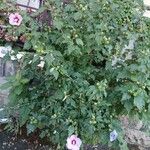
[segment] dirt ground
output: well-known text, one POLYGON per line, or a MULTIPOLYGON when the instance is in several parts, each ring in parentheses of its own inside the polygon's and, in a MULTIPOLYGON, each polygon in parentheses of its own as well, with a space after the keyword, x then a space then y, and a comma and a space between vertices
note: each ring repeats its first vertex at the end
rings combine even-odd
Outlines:
POLYGON ((0 132, 0 150, 50 150, 50 147, 47 145, 45 145, 45 146, 38 143, 35 142, 37 141, 33 141, 33 143, 32 143, 23 138, 17 138, 16 135, 15 135, 11 133, 4 132, 0 132))
MULTIPOLYGON (((48 145, 42 145, 38 143, 35 142, 35 141, 32 143, 30 142, 25 139, 20 139, 22 138, 17 139, 15 136, 15 135, 9 133, 3 132, 1 132, 0 135, 0 150, 55 150, 48 145)), ((106 147, 102 146, 95 147, 93 148, 90 146, 85 146, 84 150, 110 150, 106 147)))
MULTIPOLYGON (((55 150, 55 148, 53 148, 49 145, 43 145, 38 142, 39 141, 34 140, 31 142, 30 140, 23 138, 19 137, 18 139, 17 136, 12 133, 7 133, 9 132, 3 131, 1 129, 0 134, 0 150, 55 150)), ((85 147, 84 145, 84 150, 109 150, 106 146, 102 146, 100 145, 96 147, 92 147, 88 145, 86 145, 85 147)))
MULTIPOLYGON (((55 150, 54 145, 53 147, 49 144, 40 144, 42 143, 38 141, 35 136, 30 136, 30 138, 22 136, 17 136, 13 133, 8 132, 4 130, 4 126, 1 126, 0 124, 0 150, 55 150)), ((108 147, 100 145, 94 147, 89 145, 84 145, 84 150, 111 150, 108 147)), ((134 146, 130 146, 130 150, 138 150, 138 148, 134 146)), ((64 150, 66 150, 65 147, 64 150)))

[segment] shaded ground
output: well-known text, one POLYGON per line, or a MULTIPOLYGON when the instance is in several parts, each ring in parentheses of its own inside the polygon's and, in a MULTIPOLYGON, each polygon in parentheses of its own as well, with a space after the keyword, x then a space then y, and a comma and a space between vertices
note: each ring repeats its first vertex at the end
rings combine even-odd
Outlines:
MULTIPOLYGON (((38 143, 37 144, 35 140, 33 143, 32 143, 28 141, 25 139, 18 139, 12 134, 4 132, 0 132, 0 150, 54 150, 54 149, 47 145, 42 145, 38 143)), ((90 146, 85 146, 84 150, 109 150, 108 148, 103 146, 93 147, 93 148, 90 146)))
MULTIPOLYGON (((54 145, 52 148, 52 146, 45 143, 46 144, 40 144, 43 143, 37 140, 36 136, 30 136, 30 139, 29 137, 17 136, 15 134, 7 132, 8 131, 4 131, 4 126, 0 125, 0 150, 55 150, 54 145)), ((84 145, 84 150, 111 150, 108 147, 100 145, 93 147, 89 145, 84 145)), ((134 146, 130 146, 130 150, 138 150, 138 148, 134 146)), ((64 150, 66 150, 65 148, 64 150)))
MULTIPOLYGON (((53 147, 53 148, 49 145, 43 145, 38 142, 38 141, 33 138, 33 140, 31 139, 27 139, 20 137, 18 137, 18 139, 16 135, 12 133, 8 133, 7 131, 3 131, 2 127, 1 129, 0 127, 0 150, 52 150, 56 149, 53 147)), ((92 147, 88 145, 87 144, 84 148, 84 150, 109 150, 106 146, 102 146, 100 145, 96 147, 92 147)))
POLYGON ((37 141, 33 141, 32 143, 23 138, 18 138, 14 135, 12 133, 8 133, 3 131, 4 132, 0 132, 0 150, 50 150, 50 147, 48 146, 44 146, 38 143, 35 142, 37 141))
POLYGON ((15 135, 17 134, 11 133, 9 132, 4 130, 4 126, 0 125, 0 150, 53 150, 55 149, 51 146, 46 144, 42 144, 38 141, 36 136, 34 135, 33 135, 29 137, 25 137, 25 135, 19 136, 15 135))

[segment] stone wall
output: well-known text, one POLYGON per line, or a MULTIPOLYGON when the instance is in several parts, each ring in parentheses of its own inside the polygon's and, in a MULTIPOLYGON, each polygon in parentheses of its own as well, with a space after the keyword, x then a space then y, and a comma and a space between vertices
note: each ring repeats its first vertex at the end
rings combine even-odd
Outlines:
POLYGON ((126 116, 122 116, 120 119, 125 132, 125 140, 126 140, 128 144, 132 145, 136 145, 136 147, 139 147, 135 150, 150 150, 150 142, 149 129, 148 129, 149 127, 144 124, 145 123, 137 119, 133 119, 132 117, 132 119, 126 116))
MULTIPOLYGON (((8 102, 8 98, 9 90, 0 90, 0 108, 7 104, 8 102)), ((0 85, 4 84, 6 82, 5 77, 0 77, 0 85)))
POLYGON ((5 62, 1 57, 0 59, 0 77, 5 77, 15 74, 15 67, 13 62, 11 61, 9 61, 5 62))
MULTIPOLYGON (((14 74, 15 74, 16 71, 14 63, 11 61, 7 61, 5 62, 1 57, 0 60, 0 86, 6 82, 6 79, 5 78, 14 74)), ((9 90, 0 90, 0 108, 7 104, 8 102, 8 98, 9 90)))

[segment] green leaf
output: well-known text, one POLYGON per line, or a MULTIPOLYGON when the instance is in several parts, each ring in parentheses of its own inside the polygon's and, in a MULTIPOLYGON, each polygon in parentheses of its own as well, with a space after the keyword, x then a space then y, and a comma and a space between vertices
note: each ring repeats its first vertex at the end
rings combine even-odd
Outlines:
POLYGON ((40 138, 43 138, 47 135, 48 131, 47 130, 45 131, 46 130, 42 131, 40 135, 39 134, 40 138))
POLYGON ((21 107, 19 112, 20 114, 20 122, 21 126, 23 126, 29 118, 30 111, 31 111, 29 107, 28 109, 28 107, 24 105, 25 106, 21 107))
POLYGON ((74 14, 74 19, 77 20, 81 19, 82 15, 82 13, 78 12, 74 14))
POLYGON ((21 78, 21 73, 19 72, 17 72, 16 76, 16 80, 20 80, 21 78))
POLYGON ((58 20, 54 20, 54 25, 59 31, 63 26, 63 22, 58 20))
POLYGON ((124 106, 129 113, 133 107, 133 102, 131 100, 128 100, 124 101, 124 106))
POLYGON ((74 127, 73 126, 69 126, 68 131, 68 135, 71 136, 75 131, 74 127))
POLYGON ((140 110, 142 110, 145 105, 145 102, 143 94, 141 94, 135 97, 134 98, 134 105, 140 110))
POLYGON ((77 44, 83 46, 84 44, 82 40, 78 38, 77 37, 76 42, 77 44))
POLYGON ((131 97, 128 93, 123 93, 122 100, 123 101, 129 100, 131 97))
POLYGON ((23 48, 29 50, 32 46, 31 41, 27 41, 27 43, 26 41, 23 48))
POLYGON ((55 68, 51 68, 50 70, 50 74, 51 72, 53 76, 54 74, 54 76, 57 81, 59 74, 59 73, 55 68))
POLYGON ((24 84, 28 83, 29 81, 29 79, 28 79, 24 78, 26 79, 21 79, 21 83, 24 84))
POLYGON ((0 86, 1 91, 2 90, 4 90, 10 88, 12 84, 9 82, 7 82, 3 84, 0 86))
POLYGON ((36 128, 36 126, 32 124, 27 124, 27 135, 28 135, 33 132, 34 132, 34 131, 36 128))
POLYGON ((21 84, 20 86, 16 86, 14 89, 14 93, 18 95, 20 95, 21 94, 23 90, 23 86, 21 84))

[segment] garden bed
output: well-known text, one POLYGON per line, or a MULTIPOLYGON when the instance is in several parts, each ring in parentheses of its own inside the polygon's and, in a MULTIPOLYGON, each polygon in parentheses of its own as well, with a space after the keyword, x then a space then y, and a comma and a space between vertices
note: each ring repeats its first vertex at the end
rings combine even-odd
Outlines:
MULTIPOLYGON (((8 116, 4 116, 1 120, 1 122, 7 121, 12 123, 13 130, 20 129, 12 133, 5 131, 3 125, 0 129, 1 146, 0 149, 50 149, 55 150, 57 146, 47 141, 52 141, 61 147, 56 149, 65 150, 65 143, 68 149, 80 149, 81 143, 96 144, 98 146, 84 145, 83 150, 109 150, 109 148, 98 144, 99 143, 113 145, 115 150, 123 149, 127 149, 127 143, 134 144, 143 147, 149 145, 142 139, 150 139, 142 133, 135 130, 126 130, 120 121, 120 116, 125 115, 135 118, 142 119, 149 121, 150 101, 149 102, 150 90, 150 66, 149 57, 150 52, 148 48, 150 30, 149 21, 143 18, 143 14, 145 10, 143 4, 135 1, 128 1, 125 3, 119 0, 113 1, 94 1, 87 2, 82 0, 80 1, 63 0, 62 2, 58 1, 46 1, 44 5, 38 12, 32 13, 27 9, 27 13, 14 8, 4 3, 0 6, 2 10, 6 10, 10 13, 5 12, 1 17, 0 24, 3 24, 0 28, 0 44, 5 45, 11 45, 12 49, 8 50, 5 58, 19 63, 19 69, 15 76, 11 77, 6 85, 10 88, 9 98, 10 102, 8 116), (19 128, 23 126, 27 127, 27 132, 25 128, 19 128), (39 134, 44 140, 39 138, 39 134)), ((138 149, 134 145, 131 150, 138 149)), ((6 75, 5 68, 2 76, 6 75)), ((6 53, 3 49, 2 56, 6 53)))
MULTIPOLYGON (((17 135, 14 133, 9 132, 5 130, 4 129, 5 126, 4 125, 0 125, 0 149, 3 150, 21 150, 19 149, 26 150, 53 150, 57 149, 53 145, 49 143, 44 140, 39 140, 38 136, 34 135, 26 136, 26 132, 24 130, 21 135, 17 135)), ((111 150, 107 147, 102 145, 92 146, 88 145, 84 145, 84 150, 111 150)), ((133 145, 129 145, 130 150, 138 150, 138 148, 137 147, 133 145)))
POLYGON ((34 135, 33 135, 29 137, 26 136, 24 132, 22 135, 17 135, 14 133, 9 132, 5 130, 4 129, 4 125, 0 125, 0 149, 9 150, 21 150, 19 149, 26 150, 36 150, 34 149, 41 150, 49 150, 50 148, 50 146, 46 144, 43 144, 39 141, 38 140, 36 136, 34 135))
MULTIPOLYGON (((51 144, 47 142, 45 141, 47 140, 39 140, 38 136, 36 136, 35 134, 29 135, 31 136, 26 136, 26 134, 25 130, 23 131, 21 135, 17 135, 14 133, 9 132, 5 130, 4 129, 5 126, 4 125, 0 125, 0 149, 3 150, 21 150, 19 149, 26 150, 53 150, 57 149, 51 144)), ((96 146, 84 145, 84 150, 108 150, 110 149, 105 146, 100 145, 96 146)))

